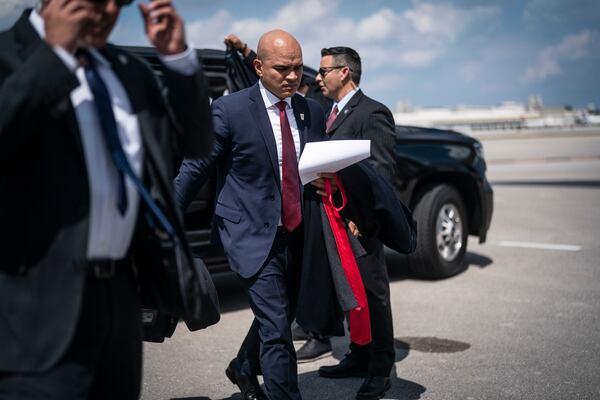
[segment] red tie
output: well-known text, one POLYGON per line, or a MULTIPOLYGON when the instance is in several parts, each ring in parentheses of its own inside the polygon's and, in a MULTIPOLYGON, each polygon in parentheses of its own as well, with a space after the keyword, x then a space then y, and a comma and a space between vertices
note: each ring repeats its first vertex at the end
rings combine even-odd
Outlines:
POLYGON ((326 121, 326 132, 329 132, 337 116, 339 111, 336 104, 328 117, 326 121))
POLYGON ((301 222, 300 193, 300 182, 299 178, 296 151, 294 141, 286 111, 286 102, 281 101, 275 104, 279 109, 282 143, 282 182, 281 186, 282 192, 282 225, 290 232, 294 230, 301 222))

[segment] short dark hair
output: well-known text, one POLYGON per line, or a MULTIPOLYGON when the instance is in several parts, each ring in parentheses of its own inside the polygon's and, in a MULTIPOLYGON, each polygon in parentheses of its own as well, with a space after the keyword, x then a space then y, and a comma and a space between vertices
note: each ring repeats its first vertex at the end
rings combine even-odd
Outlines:
POLYGON ((341 65, 346 66, 351 70, 351 76, 353 81, 356 85, 360 85, 361 73, 362 73, 361 60, 359 55, 354 49, 347 47, 340 46, 336 47, 324 48, 321 51, 321 56, 332 56, 336 62, 337 65, 341 65))

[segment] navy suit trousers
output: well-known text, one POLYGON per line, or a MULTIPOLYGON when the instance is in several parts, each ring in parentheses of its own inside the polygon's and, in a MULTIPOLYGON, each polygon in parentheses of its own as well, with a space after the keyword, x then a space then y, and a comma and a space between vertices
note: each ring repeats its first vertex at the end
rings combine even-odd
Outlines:
POLYGON ((296 241, 292 238, 300 235, 296 233, 291 234, 278 230, 270 253, 264 265, 254 277, 241 280, 249 296, 250 305, 255 317, 253 322, 240 348, 237 358, 242 372, 248 375, 263 375, 265 385, 271 399, 282 400, 286 399, 300 400, 301 396, 298 387, 296 354, 293 344, 290 325, 294 317, 295 301, 297 290, 299 268, 294 256, 293 245, 296 241))

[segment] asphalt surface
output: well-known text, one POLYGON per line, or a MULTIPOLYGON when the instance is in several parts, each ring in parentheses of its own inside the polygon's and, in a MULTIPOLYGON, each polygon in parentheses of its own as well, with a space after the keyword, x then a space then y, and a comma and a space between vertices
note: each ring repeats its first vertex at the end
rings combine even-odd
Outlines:
MULTIPOLYGON (((495 184, 495 211, 487 243, 480 246, 474 237, 468 242, 469 269, 454 277, 437 281, 420 280, 406 270, 404 257, 388 252, 397 354, 392 386, 385 399, 600 399, 600 211, 600 147, 594 136, 572 142, 573 138, 544 138, 483 141, 489 164, 489 177, 495 184)), ((222 322, 203 331, 190 333, 183 324, 179 326, 173 338, 162 344, 146 344, 143 399, 178 399, 199 400, 240 399, 238 389, 227 381, 223 371, 234 356, 253 318, 244 295, 233 274, 215 277, 223 307, 222 322)), ((299 366, 299 382, 304 399, 340 400, 351 399, 361 383, 360 379, 328 380, 317 377, 318 366, 336 363, 346 351, 347 338, 334 339, 334 356, 299 366)))

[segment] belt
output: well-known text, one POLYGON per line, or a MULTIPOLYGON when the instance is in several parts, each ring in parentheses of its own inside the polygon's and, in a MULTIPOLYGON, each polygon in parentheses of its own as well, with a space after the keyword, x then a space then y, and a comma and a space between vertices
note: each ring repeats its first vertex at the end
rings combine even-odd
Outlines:
POLYGON ((86 267, 86 273, 87 277, 97 279, 104 280, 113 278, 119 270, 124 270, 128 265, 127 258, 118 260, 104 259, 88 260, 86 267))

